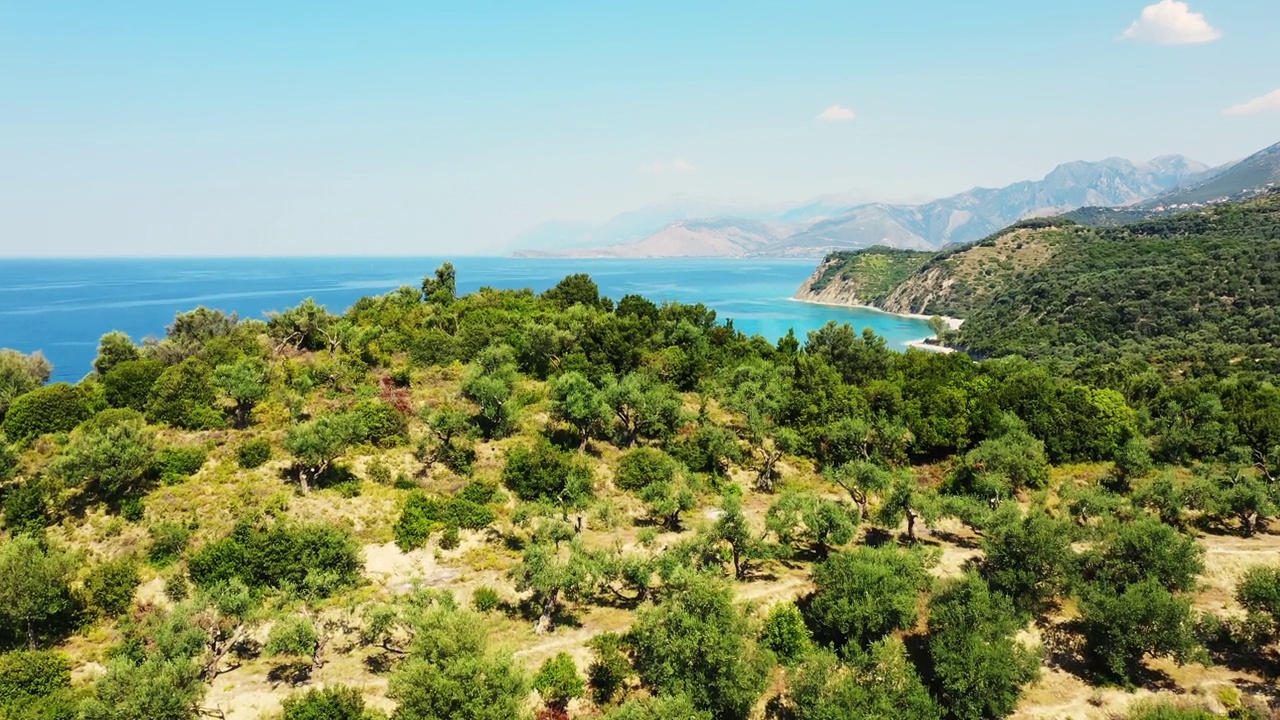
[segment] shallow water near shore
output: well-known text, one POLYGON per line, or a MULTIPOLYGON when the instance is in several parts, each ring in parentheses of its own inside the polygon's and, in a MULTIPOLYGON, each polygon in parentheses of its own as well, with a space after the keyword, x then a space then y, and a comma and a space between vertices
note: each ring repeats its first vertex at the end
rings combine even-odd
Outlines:
MULTIPOLYGON (((361 296, 382 294, 401 285, 418 285, 423 275, 430 274, 445 258, 377 258, 287 258, 0 260, 0 346, 28 352, 40 349, 55 364, 54 379, 75 381, 90 371, 99 337, 110 330, 123 330, 138 341, 149 335, 162 336, 175 313, 203 305, 257 319, 311 297, 339 313, 361 296)), ((610 298, 637 293, 653 300, 705 304, 742 331, 775 341, 793 327, 800 338, 831 320, 850 323, 858 330, 869 326, 897 350, 932 334, 926 320, 860 308, 828 306, 791 301, 791 296, 818 264, 813 260, 639 259, 448 258, 457 268, 459 293, 469 293, 482 287, 547 289, 569 273, 588 272, 610 298)))

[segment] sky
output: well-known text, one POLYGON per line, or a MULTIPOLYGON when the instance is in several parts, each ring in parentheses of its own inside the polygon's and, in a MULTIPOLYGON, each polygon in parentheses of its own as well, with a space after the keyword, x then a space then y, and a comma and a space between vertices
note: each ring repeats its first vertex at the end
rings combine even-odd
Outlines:
POLYGON ((933 0, 666 2, 364 2, 99 2, 0 0, 0 256, 479 254, 501 252, 517 234, 550 219, 598 221, 675 195, 768 204, 849 191, 884 198, 936 196, 1042 176, 1060 162, 1118 156, 1139 160, 1176 152, 1216 166, 1280 141, 1280 3, 1275 0, 933 0))

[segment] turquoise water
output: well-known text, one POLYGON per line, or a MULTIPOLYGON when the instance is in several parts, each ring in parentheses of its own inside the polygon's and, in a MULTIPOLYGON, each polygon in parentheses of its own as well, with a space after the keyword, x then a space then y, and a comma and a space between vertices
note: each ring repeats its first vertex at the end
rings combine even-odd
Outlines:
MULTIPOLYGON (((232 259, 0 260, 0 346, 28 352, 39 349, 54 363, 56 380, 77 380, 90 370, 99 336, 118 329, 139 340, 149 335, 161 336, 175 313, 202 305, 237 313, 244 318, 261 318, 266 311, 287 308, 310 296, 337 313, 363 295, 379 294, 405 284, 417 285, 444 260, 437 258, 244 258, 232 259)), ((871 328, 897 348, 931 334, 925 321, 860 309, 819 306, 787 300, 817 264, 808 260, 620 260, 473 258, 450 259, 457 267, 459 292, 470 292, 482 287, 547 289, 568 273, 589 272, 605 294, 616 299, 625 294, 641 294, 655 301, 700 302, 716 310, 721 319, 731 318, 738 330, 776 340, 793 327, 800 337, 830 320, 871 328)))

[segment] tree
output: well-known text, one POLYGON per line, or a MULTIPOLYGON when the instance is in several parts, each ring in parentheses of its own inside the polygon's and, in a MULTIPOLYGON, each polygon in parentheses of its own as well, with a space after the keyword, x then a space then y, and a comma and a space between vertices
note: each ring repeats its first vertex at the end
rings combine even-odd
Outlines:
POLYGON ((1003 595, 991 592, 980 577, 971 573, 946 585, 931 599, 929 613, 929 651, 939 689, 939 701, 956 720, 980 720, 1006 717, 1015 710, 1023 686, 1037 678, 1039 673, 1039 658, 1014 638, 1022 626, 1010 601, 1003 595))
POLYGON ((588 683, 593 701, 599 706, 603 706, 612 701, 631 673, 630 661, 623 652, 623 637, 615 633, 604 632, 593 637, 587 643, 592 655, 592 661, 588 668, 588 683))
POLYGON ((919 481, 908 471, 901 471, 895 474, 887 492, 884 496, 877 517, 879 523, 891 528, 895 527, 904 519, 906 520, 908 540, 913 543, 917 541, 915 530, 917 520, 923 519, 927 522, 934 520, 938 511, 936 494, 921 487, 919 481))
POLYGON ((790 665, 799 661, 812 648, 811 635, 804 621, 803 615, 793 602, 783 601, 773 606, 765 618, 760 631, 760 642, 763 647, 769 650, 784 664, 790 665))
POLYGON ((101 617, 114 618, 123 614, 132 604, 137 587, 140 581, 137 562, 132 557, 125 557, 104 562, 92 567, 84 582, 84 596, 87 609, 101 617))
POLYGON ((1277 493, 1275 485, 1248 471, 1239 471, 1232 475, 1219 475, 1202 484, 1202 492, 1197 504, 1211 517, 1219 520, 1234 519, 1237 523, 1242 536, 1248 538, 1255 534, 1259 526, 1280 511, 1280 507, 1277 503, 1277 493))
POLYGON ((140 358, 140 351, 127 334, 119 331, 113 331, 102 336, 99 342, 98 353, 93 363, 94 370, 100 377, 106 375, 115 367, 124 362, 135 361, 140 358))
POLYGON ((805 349, 806 354, 825 360, 839 372, 844 382, 850 385, 861 385, 887 376, 892 362, 892 352, 888 349, 885 339, 877 335, 869 328, 865 328, 859 337, 848 323, 838 324, 834 321, 830 321, 823 327, 808 333, 805 349))
POLYGON ((422 417, 435 439, 435 446, 431 453, 430 457, 458 473, 469 473, 475 454, 470 438, 474 432, 470 416, 462 410, 451 406, 445 406, 433 411, 423 410, 422 417))
POLYGON ((639 437, 665 439, 677 430, 681 422, 681 399, 673 388, 647 373, 633 372, 616 381, 611 377, 605 379, 603 399, 615 418, 621 438, 620 445, 627 446, 634 444, 639 437))
POLYGON ((828 478, 848 492, 851 498, 858 507, 862 517, 870 517, 870 499, 874 494, 881 493, 889 488, 893 480, 891 473, 874 463, 867 461, 859 461, 840 465, 827 473, 828 478))
POLYGON ((929 694, 914 668, 901 641, 894 638, 886 638, 871 646, 867 651, 855 653, 849 666, 842 664, 834 653, 824 648, 814 652, 791 674, 784 700, 784 706, 794 720, 834 720, 848 718, 871 720, 942 720, 942 710, 929 694))
POLYGON ((327 687, 308 690, 305 694, 294 694, 282 700, 283 720, 374 720, 382 715, 366 708, 360 689, 341 685, 327 687))
POLYGON ((832 554, 826 561, 815 566, 813 573, 815 591, 805 613, 818 641, 842 648, 849 645, 866 648, 891 632, 909 627, 915 622, 917 600, 926 583, 926 575, 920 557, 912 552, 889 546, 878 548, 862 547, 832 554))
POLYGON ((663 696, 687 695, 698 710, 709 712, 715 720, 745 720, 765 685, 768 667, 766 657, 753 645, 746 616, 734 605, 731 590, 721 582, 702 576, 687 574, 681 576, 659 604, 641 608, 625 639, 632 652, 633 664, 643 684, 654 693, 663 696))
POLYGON ((756 534, 751 528, 743 512, 741 496, 731 491, 725 495, 720 514, 712 530, 712 537, 716 540, 724 543, 728 550, 735 578, 739 580, 745 580, 756 562, 765 559, 769 554, 762 534, 756 534))
POLYGON ((1043 511, 1033 510, 986 528, 982 542, 985 559, 981 569, 992 589, 1009 597, 1020 610, 1038 612, 1050 601, 1064 592, 1076 557, 1070 546, 1072 535, 1069 528, 1043 511))
POLYGON ((1194 636, 1190 601, 1174 595, 1154 577, 1148 577, 1133 584, 1116 586, 1106 582, 1091 582, 1084 587, 1080 599, 1081 625, 1087 653, 1105 673, 1116 679, 1129 681, 1138 674, 1144 656, 1169 656, 1181 665, 1191 659, 1197 646, 1194 636))
POLYGON ((222 421, 214 407, 216 395, 212 381, 212 371, 206 363, 194 357, 190 357, 176 365, 168 368, 157 378, 151 389, 151 394, 147 409, 147 416, 150 421, 187 429, 205 429, 218 426, 222 421))
POLYGON ((65 554, 43 548, 37 540, 28 536, 20 536, 0 545, 0 616, 6 617, 25 631, 29 650, 37 649, 39 624, 64 611, 68 607, 69 599, 68 581, 73 569, 72 561, 65 554))
POLYGON ((552 630, 555 617, 565 602, 574 602, 585 596, 596 586, 598 579, 597 569, 585 549, 575 542, 562 552, 555 544, 535 542, 525 548, 521 563, 510 571, 518 592, 531 591, 534 603, 542 610, 535 627, 537 634, 543 634, 552 630))
POLYGON ((100 378, 107 404, 114 408, 128 408, 140 412, 146 412, 153 386, 166 368, 159 362, 152 359, 125 360, 116 364, 100 378))
POLYGON ((1253 566, 1247 570, 1238 582, 1235 596, 1238 603, 1245 608, 1252 617, 1262 619, 1270 629, 1269 635, 1274 636, 1280 625, 1280 567, 1270 566, 1253 566))
POLYGON ((114 503, 126 498, 139 496, 151 481, 149 475, 155 456, 154 433, 147 428, 142 418, 131 410, 103 413, 76 432, 63 452, 51 465, 51 474, 64 484, 105 502, 114 503))
POLYGON ((1195 587, 1196 577, 1203 569, 1203 550, 1195 541, 1153 518, 1146 516, 1119 525, 1081 557, 1081 575, 1087 581, 1113 588, 1123 588, 1150 579, 1170 591, 1190 591, 1195 587))
POLYGON ((232 403, 231 410, 235 427, 243 430, 250 424, 252 412, 256 405, 266 398, 268 391, 268 370, 262 361, 250 358, 244 358, 232 364, 220 365, 214 369, 213 383, 232 403))
POLYGON ((666 695, 631 699, 605 715, 605 720, 712 720, 712 715, 707 712, 699 711, 687 695, 666 695))
POLYGON ((312 298, 307 298, 297 306, 280 313, 268 313, 267 334, 277 343, 275 351, 277 355, 285 346, 292 346, 302 350, 310 350, 315 351, 328 349, 331 357, 342 341, 340 318, 328 312, 324 306, 320 305, 312 298))
POLYGON ((28 355, 10 349, 0 349, 0 419, 4 416, 14 399, 33 390, 47 382, 52 372, 52 366, 39 351, 28 355))
POLYGON ((575 305, 581 305, 589 307, 598 307, 601 302, 598 286, 587 273, 579 273, 567 276, 554 286, 543 293, 542 298, 552 303, 562 310, 575 305))
POLYGON ((766 514, 766 525, 778 538, 781 544, 794 547, 799 542, 809 543, 819 559, 826 558, 832 545, 841 545, 850 541, 857 527, 858 518, 856 510, 834 501, 805 493, 790 492, 785 494, 769 508, 766 514))
POLYGON ((291 657, 304 658, 308 665, 313 670, 323 666, 323 656, 324 644, 321 636, 311 618, 293 615, 280 620, 272 626, 264 646, 267 655, 274 657, 291 657))
POLYGON ((644 503, 652 518, 670 530, 677 531, 681 528, 680 515, 696 508, 697 499, 695 489, 686 473, 680 472, 671 479, 649 483, 637 494, 644 503))
POLYGON ((77 388, 65 383, 57 383, 33 389, 13 399, 4 415, 3 430, 10 440, 21 440, 51 433, 69 432, 90 415, 90 410, 82 392, 77 388))
POLYGON ((452 304, 457 298, 456 283, 456 271, 452 263, 446 262, 435 270, 434 277, 430 276, 424 277, 421 284, 421 295, 423 302, 446 306, 452 304))
POLYGON ((553 657, 545 661, 533 678, 532 686, 539 692, 547 706, 562 712, 566 710, 570 701, 583 695, 585 691, 585 681, 580 674, 571 656, 561 651, 553 657))
POLYGON ((513 398, 516 369, 513 352, 506 346, 490 346, 483 350, 469 369, 462 385, 462 394, 479 406, 478 423, 486 438, 491 439, 504 436, 509 432, 514 421, 514 407, 513 398))
POLYGON ((79 720, 195 720, 198 716, 198 704, 205 692, 196 665, 188 658, 167 659, 150 657, 138 664, 125 657, 110 662, 104 675, 94 683, 92 695, 80 707, 79 720))
POLYGON ((284 448, 294 455, 299 464, 298 473, 300 488, 303 494, 309 493, 311 482, 322 478, 336 460, 363 437, 365 430, 357 418, 348 412, 335 415, 327 415, 306 423, 292 426, 285 434, 284 448))
POLYGON ((556 448, 543 438, 531 445, 518 445, 511 448, 508 452, 502 474, 503 483, 523 500, 543 500, 556 503, 565 509, 579 507, 592 495, 593 471, 584 460, 556 448))
POLYGON ((556 378, 550 384, 551 418, 571 425, 579 435, 580 441, 579 451, 584 451, 590 438, 603 429, 608 411, 601 392, 595 386, 584 374, 574 371, 570 371, 556 378))
POLYGON ((954 491, 986 498, 1002 499, 1023 488, 1042 488, 1048 479, 1048 466, 1044 443, 1027 432, 1020 422, 1015 422, 1001 435, 984 441, 964 456, 964 460, 951 481, 951 487, 954 491))

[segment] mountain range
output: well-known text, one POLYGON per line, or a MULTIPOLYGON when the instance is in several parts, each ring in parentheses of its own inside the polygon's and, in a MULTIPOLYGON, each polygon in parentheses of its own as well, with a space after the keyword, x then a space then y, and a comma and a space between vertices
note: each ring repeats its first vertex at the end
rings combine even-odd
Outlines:
POLYGON ((829 196, 791 205, 765 207, 701 201, 679 195, 668 202, 624 213, 603 224, 547 223, 524 234, 515 242, 516 255, 578 257, 819 257, 832 250, 883 246, 902 249, 935 250, 947 245, 972 243, 1025 218, 1082 212, 1079 221, 1103 223, 1131 221, 1137 217, 1231 199, 1280 183, 1280 144, 1237 162, 1216 169, 1179 155, 1162 156, 1140 164, 1120 158, 1063 163, 1040 180, 1019 182, 1002 188, 978 188, 929 202, 878 202, 855 196, 829 196))

